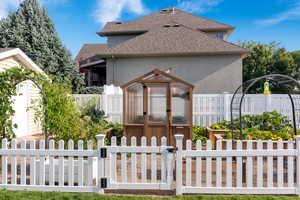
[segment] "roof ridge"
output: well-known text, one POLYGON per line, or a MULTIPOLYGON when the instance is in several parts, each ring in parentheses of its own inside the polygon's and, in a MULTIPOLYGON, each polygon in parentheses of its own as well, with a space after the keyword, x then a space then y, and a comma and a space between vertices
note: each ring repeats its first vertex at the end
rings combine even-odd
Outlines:
POLYGON ((207 20, 211 22, 218 23, 222 25, 223 25, 234 28, 233 26, 223 23, 221 23, 221 22, 206 18, 206 17, 201 16, 188 12, 184 11, 180 9, 176 9, 178 8, 175 9, 189 15, 200 18, 207 20))

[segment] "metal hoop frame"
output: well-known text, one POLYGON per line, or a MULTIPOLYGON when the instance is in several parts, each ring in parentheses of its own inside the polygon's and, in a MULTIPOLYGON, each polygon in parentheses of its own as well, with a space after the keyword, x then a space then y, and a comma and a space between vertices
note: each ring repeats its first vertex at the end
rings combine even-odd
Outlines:
POLYGON ((243 131, 242 122, 241 115, 242 117, 242 106, 245 95, 246 95, 251 87, 258 82, 262 80, 268 80, 274 86, 284 92, 288 95, 291 102, 292 108, 293 123, 294 135, 298 134, 297 133, 296 119, 295 108, 295 103, 293 98, 289 90, 286 86, 289 83, 293 83, 297 86, 296 87, 300 89, 300 85, 298 81, 291 77, 286 75, 278 74, 270 74, 272 75, 267 75, 252 79, 245 82, 238 87, 235 91, 231 100, 230 106, 231 114, 230 112, 231 116, 232 134, 233 134, 233 109, 234 101, 237 97, 237 94, 239 94, 239 90, 243 89, 242 90, 242 94, 241 98, 238 103, 239 105, 238 111, 239 115, 239 117, 240 139, 243 139, 242 132, 243 131))

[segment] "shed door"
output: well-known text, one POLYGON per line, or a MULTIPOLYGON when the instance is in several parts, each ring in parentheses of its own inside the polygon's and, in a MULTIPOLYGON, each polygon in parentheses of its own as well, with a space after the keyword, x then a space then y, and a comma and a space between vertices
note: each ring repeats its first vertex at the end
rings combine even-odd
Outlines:
POLYGON ((144 134, 147 138, 149 143, 153 136, 157 137, 159 142, 162 136, 168 137, 169 135, 170 117, 169 112, 170 114, 170 105, 169 88, 169 84, 165 83, 154 83, 148 84, 148 82, 145 86, 145 96, 144 94, 145 100, 144 105, 145 125, 144 134))

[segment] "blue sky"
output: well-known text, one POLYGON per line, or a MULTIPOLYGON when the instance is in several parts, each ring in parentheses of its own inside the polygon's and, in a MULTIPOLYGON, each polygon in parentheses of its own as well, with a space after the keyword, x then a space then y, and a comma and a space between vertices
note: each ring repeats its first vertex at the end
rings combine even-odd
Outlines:
MULTIPOLYGON (((105 39, 98 36, 96 32, 100 30, 106 21, 119 21, 136 19, 137 18, 167 7, 174 6, 183 10, 211 19, 237 27, 236 29, 228 40, 235 42, 247 40, 251 40, 263 42, 278 41, 284 47, 291 51, 300 49, 300 39, 299 35, 300 29, 300 0, 253 0, 249 1, 243 0, 39 0, 48 11, 56 27, 56 29, 63 43, 71 52, 75 56, 83 44, 88 43, 106 43, 105 39)), ((14 11, 22 0, 1 0, 0 7, 0 17, 5 17, 8 12, 14 11)))

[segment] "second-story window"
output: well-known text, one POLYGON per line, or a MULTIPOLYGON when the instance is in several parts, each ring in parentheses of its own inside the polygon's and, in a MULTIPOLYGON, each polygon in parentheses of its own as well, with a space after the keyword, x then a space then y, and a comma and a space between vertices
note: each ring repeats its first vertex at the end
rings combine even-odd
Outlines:
POLYGON ((223 39, 224 39, 224 33, 222 32, 217 32, 215 36, 218 38, 223 39))

